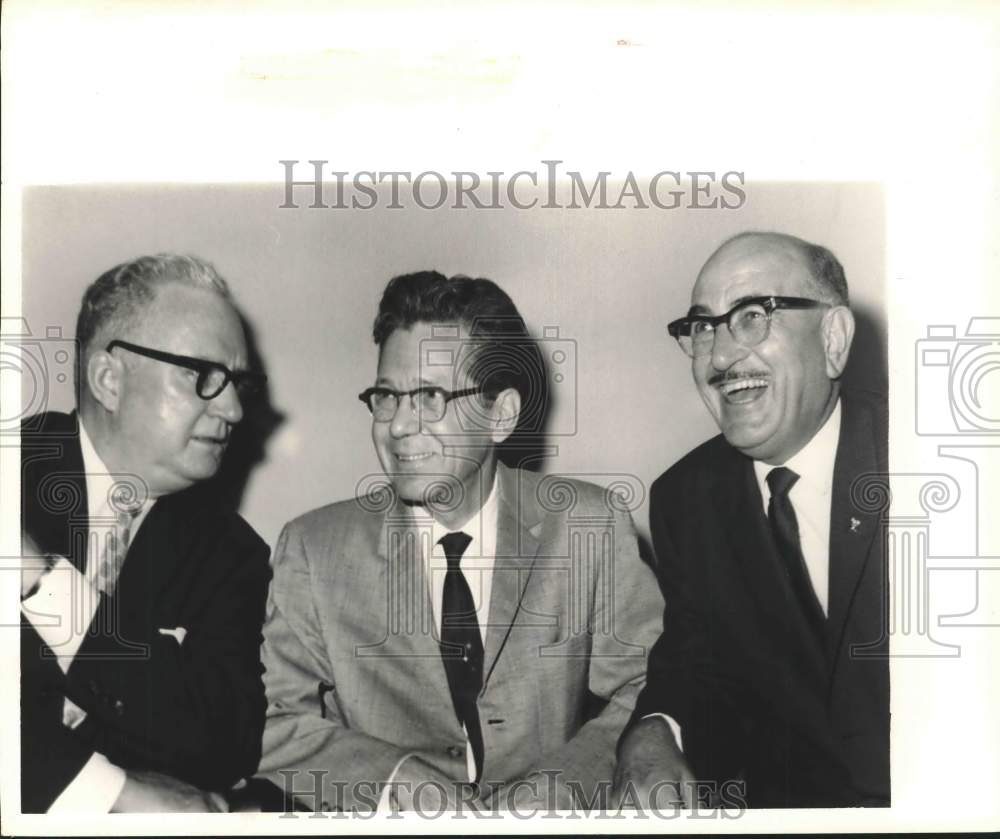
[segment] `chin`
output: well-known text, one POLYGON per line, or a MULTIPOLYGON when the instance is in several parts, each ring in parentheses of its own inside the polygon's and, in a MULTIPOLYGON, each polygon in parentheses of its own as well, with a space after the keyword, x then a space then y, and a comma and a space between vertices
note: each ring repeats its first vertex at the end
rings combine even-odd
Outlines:
POLYGON ((430 483, 428 480, 413 477, 394 475, 389 475, 394 490, 400 499, 408 503, 415 504, 424 505, 425 501, 425 494, 430 483))
POLYGON ((774 441, 768 439, 764 440, 742 441, 741 443, 731 442, 731 444, 745 455, 755 460, 774 465, 782 464, 789 459, 774 441))
POLYGON ((201 462, 194 464, 180 475, 180 481, 184 482, 184 488, 211 479, 218 473, 221 462, 213 459, 211 461, 201 462))
POLYGON ((723 435, 729 444, 747 456, 757 460, 763 460, 768 454, 768 448, 769 438, 749 429, 739 427, 723 429, 723 435))

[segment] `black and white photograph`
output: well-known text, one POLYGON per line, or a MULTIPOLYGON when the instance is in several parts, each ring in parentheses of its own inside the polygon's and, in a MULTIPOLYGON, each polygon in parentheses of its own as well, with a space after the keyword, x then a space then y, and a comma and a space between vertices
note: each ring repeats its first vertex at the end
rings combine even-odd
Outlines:
POLYGON ((628 4, 469 9, 256 4, 52 4, 4 6, 5 117, 3 177, 2 460, 4 586, 2 772, 4 834, 143 833, 871 832, 995 828, 1000 752, 990 663, 997 653, 1000 539, 991 524, 1000 422, 996 272, 996 14, 984 6, 859 9, 628 4), (952 177, 912 160, 948 151, 964 170, 952 177), (880 35, 905 23, 907 38, 884 52, 880 35), (937 44, 948 66, 921 66, 927 44, 937 44))

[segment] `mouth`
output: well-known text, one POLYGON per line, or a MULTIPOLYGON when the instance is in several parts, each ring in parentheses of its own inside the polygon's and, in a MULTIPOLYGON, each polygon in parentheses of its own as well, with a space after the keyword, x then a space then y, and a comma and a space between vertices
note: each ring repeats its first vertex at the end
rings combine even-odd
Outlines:
POLYGON ((203 445, 223 447, 228 443, 228 437, 194 436, 192 440, 203 445))
POLYGON ((717 388, 726 403, 734 405, 742 405, 754 402, 762 396, 769 387, 769 380, 762 376, 743 376, 735 378, 727 379, 717 384, 717 388))
POLYGON ((433 452, 423 452, 425 453, 407 454, 397 453, 394 455, 398 462, 407 464, 416 463, 429 459, 433 456, 433 452))

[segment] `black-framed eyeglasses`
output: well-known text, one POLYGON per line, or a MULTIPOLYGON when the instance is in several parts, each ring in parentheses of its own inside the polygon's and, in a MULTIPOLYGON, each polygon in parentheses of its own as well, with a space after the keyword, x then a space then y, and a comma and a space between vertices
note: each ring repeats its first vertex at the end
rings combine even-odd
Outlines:
POLYGON ((672 321, 667 327, 669 334, 675 338, 687 355, 692 357, 705 355, 712 351, 718 326, 725 323, 734 341, 744 347, 753 347, 768 337, 772 313, 778 309, 800 310, 827 307, 832 304, 807 298, 778 296, 762 296, 743 300, 726 313, 718 316, 704 315, 692 315, 672 321))
POLYGON ((360 393, 358 398, 367 405, 375 421, 382 422, 391 421, 396 414, 401 396, 408 396, 421 421, 434 422, 441 420, 444 416, 449 402, 454 399, 481 393, 485 390, 481 386, 452 391, 436 386, 423 386, 407 391, 399 391, 386 387, 376 386, 371 387, 360 393))
POLYGON ((247 399, 262 390, 267 380, 266 376, 259 372, 243 370, 234 371, 222 364, 214 361, 170 353, 114 339, 106 346, 106 351, 110 352, 117 347, 159 361, 179 366, 197 372, 197 378, 195 388, 197 395, 204 400, 210 400, 220 395, 230 382, 234 384, 241 399, 247 399))

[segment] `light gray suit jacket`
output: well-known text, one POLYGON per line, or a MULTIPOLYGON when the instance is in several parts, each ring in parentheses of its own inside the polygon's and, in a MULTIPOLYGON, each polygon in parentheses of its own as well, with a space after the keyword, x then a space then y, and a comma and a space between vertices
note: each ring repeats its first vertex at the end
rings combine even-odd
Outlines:
MULTIPOLYGON (((324 770, 323 808, 369 808, 401 757, 414 753, 456 780, 467 780, 465 735, 455 713, 441 657, 420 544, 429 540, 430 523, 416 521, 411 510, 386 491, 323 507, 287 524, 275 549, 263 649, 268 707, 260 773, 286 789, 278 770, 298 770, 293 788, 309 792, 315 783, 308 770, 324 770)), ((633 524, 620 498, 593 484, 498 466, 497 546, 485 647, 484 683, 478 702, 485 752, 481 788, 484 798, 500 784, 545 770, 560 771, 559 784, 575 783, 589 797, 596 782, 612 779, 616 743, 644 683, 647 651, 661 632, 662 599, 652 573, 639 558, 633 524)))

